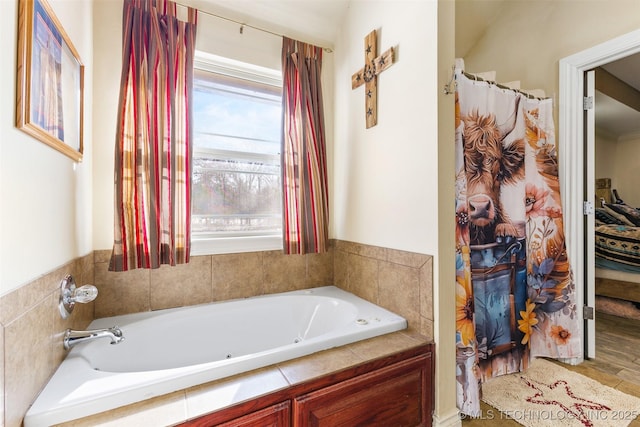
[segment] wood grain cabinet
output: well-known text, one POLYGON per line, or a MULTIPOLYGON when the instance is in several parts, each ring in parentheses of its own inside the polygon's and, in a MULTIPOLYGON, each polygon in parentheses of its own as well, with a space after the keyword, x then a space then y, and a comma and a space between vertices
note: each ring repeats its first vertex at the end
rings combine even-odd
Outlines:
POLYGON ((265 427, 286 427, 290 426, 290 401, 286 401, 234 419, 224 423, 216 424, 217 426, 226 427, 254 427, 258 426, 265 427))
POLYGON ((410 359, 301 396, 293 399, 293 425, 297 427, 342 427, 365 426, 369 427, 410 426, 410 427, 431 425, 430 385, 431 381, 431 373, 427 366, 427 358, 423 356, 410 359))
POLYGON ((425 344, 416 348, 387 357, 369 362, 319 378, 209 414, 187 422, 182 426, 271 427, 353 427, 357 426, 376 427, 416 427, 431 426, 433 406, 433 344, 425 344))

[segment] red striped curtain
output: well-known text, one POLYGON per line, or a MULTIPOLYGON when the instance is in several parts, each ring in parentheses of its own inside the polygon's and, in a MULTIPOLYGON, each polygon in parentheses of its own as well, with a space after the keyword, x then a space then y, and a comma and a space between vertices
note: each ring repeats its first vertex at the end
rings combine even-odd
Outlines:
POLYGON ((325 133, 321 81, 322 48, 283 37, 282 59, 283 81, 283 127, 282 150, 283 221, 284 254, 322 253, 326 251, 328 246, 328 226, 329 220, 325 133))
POLYGON ((157 268, 162 264, 176 265, 189 262, 190 249, 190 190, 192 127, 191 97, 197 11, 188 7, 188 22, 179 20, 176 15, 176 4, 166 0, 124 0, 123 19, 123 58, 117 127, 115 158, 115 205, 114 244, 109 271, 124 271, 137 268, 157 268))

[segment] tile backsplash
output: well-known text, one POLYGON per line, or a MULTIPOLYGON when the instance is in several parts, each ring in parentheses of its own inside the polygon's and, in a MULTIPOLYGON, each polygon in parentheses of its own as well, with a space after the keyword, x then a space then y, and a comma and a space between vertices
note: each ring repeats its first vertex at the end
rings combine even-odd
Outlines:
POLYGON ((433 256, 343 241, 334 241, 334 284, 339 287, 402 316, 408 321, 409 329, 432 340, 433 337, 433 256))
POLYGON ((95 318, 131 313, 198 304, 333 284, 333 264, 332 251, 322 254, 298 255, 284 255, 279 251, 273 251, 191 257, 189 264, 172 267, 165 266, 152 270, 134 270, 126 272, 108 272, 110 251, 96 251, 95 286, 99 289, 100 295, 95 302, 95 318))
POLYGON ((273 251, 191 257, 190 264, 173 267, 166 266, 153 270, 137 270, 117 273, 108 271, 110 251, 98 251, 70 262, 0 298, 0 342, 4 343, 0 356, 0 389, 2 400, 0 407, 0 427, 19 427, 29 406, 66 355, 62 347, 62 335, 65 328, 83 329, 95 318, 190 305, 333 284, 401 315, 407 319, 411 330, 429 338, 433 337, 432 256, 342 241, 332 241, 330 250, 325 254, 284 255, 279 251, 273 251), (99 297, 91 304, 77 304, 70 319, 62 320, 58 312, 59 285, 65 274, 73 274, 78 286, 93 283, 99 290, 99 297))
POLYGON ((67 328, 83 329, 94 319, 94 303, 84 304, 76 304, 72 315, 64 321, 60 315, 58 307, 61 280, 69 273, 73 276, 78 286, 94 282, 94 257, 93 253, 68 263, 7 294, 0 298, 0 337, 4 337, 3 350, 0 354, 0 366, 4 366, 4 382, 0 381, 3 398, 0 413, 4 412, 4 426, 11 427, 20 426, 25 413, 37 395, 67 354, 62 345, 63 333, 67 328))

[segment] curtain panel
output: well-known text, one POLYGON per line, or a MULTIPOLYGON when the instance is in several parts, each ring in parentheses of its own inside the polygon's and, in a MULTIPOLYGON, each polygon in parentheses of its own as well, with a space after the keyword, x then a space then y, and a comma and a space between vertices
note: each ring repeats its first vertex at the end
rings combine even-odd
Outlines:
POLYGON ((283 82, 283 127, 281 158, 283 194, 283 232, 284 254, 322 253, 326 251, 328 246, 328 226, 329 222, 326 153, 323 105, 321 83, 322 48, 283 37, 282 58, 283 82))
POLYGON ((576 292, 566 250, 553 119, 552 99, 531 99, 524 94, 489 83, 468 78, 461 69, 456 69, 455 117, 456 171, 456 370, 458 407, 464 414, 480 416, 481 383, 492 377, 524 370, 536 356, 567 359, 583 357, 582 339, 580 335, 581 309, 576 306, 576 292))
POLYGON ((124 0, 123 17, 123 53, 115 154, 115 206, 114 245, 109 267, 110 271, 124 271, 137 268, 157 268, 162 264, 176 265, 188 262, 190 253, 190 206, 192 123, 191 102, 197 11, 188 7, 188 22, 179 20, 176 15, 176 4, 166 0, 124 0))

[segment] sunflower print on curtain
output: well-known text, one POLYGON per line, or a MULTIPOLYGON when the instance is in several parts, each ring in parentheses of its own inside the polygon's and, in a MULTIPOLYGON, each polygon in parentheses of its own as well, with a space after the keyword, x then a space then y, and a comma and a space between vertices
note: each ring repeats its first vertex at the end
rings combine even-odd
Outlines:
POLYGON ((125 0, 123 8, 123 58, 115 150, 115 205, 114 244, 109 271, 124 271, 137 268, 157 268, 162 264, 174 265, 188 263, 190 254, 190 204, 192 117, 191 104, 197 11, 188 7, 188 23, 176 18, 176 3, 164 0, 125 0))
POLYGON ((552 106, 552 100, 531 99, 521 93, 488 83, 467 78, 458 68, 455 73, 457 87, 455 104, 456 184, 456 367, 458 408, 465 414, 478 415, 480 411, 481 383, 490 377, 526 370, 533 357, 582 358, 582 347, 574 284, 566 250, 558 176, 552 106))

